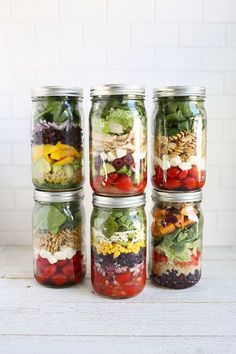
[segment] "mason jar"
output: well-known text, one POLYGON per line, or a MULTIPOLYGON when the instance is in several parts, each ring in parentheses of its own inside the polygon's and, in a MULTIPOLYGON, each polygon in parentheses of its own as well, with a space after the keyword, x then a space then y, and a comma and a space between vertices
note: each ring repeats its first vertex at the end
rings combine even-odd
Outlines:
POLYGON ((135 195, 143 194, 147 181, 147 120, 144 102, 145 89, 141 86, 133 85, 102 85, 91 88, 92 105, 90 113, 90 181, 93 191, 98 194, 107 196, 118 195, 122 196, 135 195))
POLYGON ((200 189, 204 186, 206 177, 205 158, 206 160, 206 113, 204 105, 205 91, 204 87, 180 86, 172 86, 161 89, 154 89, 154 111, 153 115, 154 123, 154 127, 153 132, 154 136, 153 147, 154 145, 153 158, 153 172, 152 183, 154 187, 163 190, 170 190, 191 191, 200 189))
POLYGON ((202 195, 200 191, 186 193, 178 192, 166 192, 158 190, 154 190, 152 196, 154 204, 152 212, 151 237, 151 251, 150 260, 151 258, 150 277, 154 284, 170 288, 181 289, 190 287, 194 285, 200 280, 201 274, 202 239, 203 227, 203 216, 201 206, 202 195))
POLYGON ((144 289, 146 278, 146 217, 144 209, 145 199, 144 195, 125 198, 116 197, 106 197, 93 194, 93 203, 94 207, 91 218, 91 277, 94 290, 100 295, 113 298, 128 298, 138 294, 144 289))
POLYGON ((82 89, 76 87, 72 88, 56 86, 46 86, 32 89, 32 98, 33 104, 31 128, 32 127, 31 141, 32 143, 32 177, 34 186, 38 189, 46 191, 76 189, 82 186, 83 180, 83 158, 82 103, 82 89))
POLYGON ((40 284, 52 287, 62 287, 72 285, 81 282, 85 275, 84 228, 84 212, 82 203, 83 195, 83 190, 65 192, 48 192, 35 190, 34 194, 35 204, 33 211, 33 238, 34 260, 34 274, 35 278, 40 284))

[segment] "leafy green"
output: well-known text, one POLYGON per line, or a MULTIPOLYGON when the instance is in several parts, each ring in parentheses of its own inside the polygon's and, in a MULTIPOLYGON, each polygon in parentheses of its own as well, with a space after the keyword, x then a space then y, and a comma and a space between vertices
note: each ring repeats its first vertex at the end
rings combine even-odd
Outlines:
POLYGON ((74 98, 66 99, 62 97, 48 97, 43 101, 36 101, 36 106, 34 114, 34 121, 35 123, 41 119, 45 120, 48 122, 54 122, 60 124, 64 122, 69 119, 73 121, 79 123, 80 121, 80 114, 77 105, 77 100, 74 98))
POLYGON ((128 132, 132 128, 134 121, 134 115, 132 111, 130 111, 118 108, 110 112, 110 114, 106 116, 106 120, 110 122, 116 123, 120 124, 123 128, 123 132, 128 132))
POLYGON ((40 207, 36 215, 36 219, 35 224, 37 228, 38 229, 43 230, 47 230, 52 233, 57 233, 59 229, 59 228, 66 220, 67 219, 65 215, 61 212, 54 206, 53 205, 49 206, 47 205, 43 205, 45 206, 40 207))
MULTIPOLYGON (((91 221, 92 225, 95 229, 100 230, 105 236, 109 238, 116 232, 121 232, 128 231, 137 230, 137 225, 141 225, 145 223, 146 219, 143 210, 139 209, 135 212, 127 212, 127 210, 124 211, 120 209, 115 209, 111 211, 105 211, 94 207, 94 210, 91 221)), ((135 234, 134 235, 130 234, 131 239, 135 234)))
POLYGON ((199 248, 200 244, 200 240, 202 224, 200 222, 195 224, 189 228, 183 230, 179 229, 172 233, 163 237, 162 239, 157 242, 154 241, 154 246, 159 250, 163 251, 170 260, 186 262, 191 261, 191 254, 190 250, 199 248))
POLYGON ((202 128, 206 127, 205 126, 205 117, 206 113, 204 108, 204 104, 202 100, 187 100, 186 98, 182 98, 161 98, 159 101, 159 108, 156 113, 155 122, 155 131, 158 133, 164 134, 168 136, 175 135, 180 131, 185 130, 191 132, 195 130, 195 125, 199 120, 199 116, 204 119, 201 119, 202 123, 202 128))

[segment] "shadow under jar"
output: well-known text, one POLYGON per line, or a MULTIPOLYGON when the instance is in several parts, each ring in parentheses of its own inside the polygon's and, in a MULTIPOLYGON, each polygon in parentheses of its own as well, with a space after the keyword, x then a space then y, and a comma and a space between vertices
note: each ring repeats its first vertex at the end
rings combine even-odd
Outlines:
POLYGON ((201 274, 202 235, 203 229, 203 215, 200 206, 202 198, 201 191, 185 193, 177 192, 166 192, 154 190, 152 197, 154 204, 152 212, 151 237, 151 272, 150 276, 154 284, 170 288, 181 289, 190 287, 194 285, 200 280, 201 274))
POLYGON ((206 172, 205 168, 206 150, 206 112, 204 107, 205 89, 201 87, 181 86, 176 86, 160 89, 154 89, 154 111, 153 115, 154 123, 154 139, 153 144, 154 148, 153 155, 153 172, 152 183, 154 187, 164 190, 195 190, 200 189, 205 185, 206 172))
POLYGON ((143 194, 147 181, 147 122, 144 101, 145 90, 142 86, 130 85, 104 85, 91 88, 92 105, 90 113, 90 184, 95 193, 102 195, 118 195, 122 196, 135 195, 143 194))
POLYGON ((100 295, 116 299, 127 298, 137 295, 143 290, 146 280, 146 217, 144 209, 145 195, 125 198, 113 198, 94 195, 93 200, 94 207, 91 218, 91 277, 94 290, 100 295))
POLYGON ((83 150, 82 127, 82 89, 78 88, 71 88, 56 86, 47 86, 39 88, 32 89, 33 112, 32 110, 32 134, 31 138, 32 146, 32 177, 35 187, 42 190, 69 190, 81 187, 83 180, 83 150))
POLYGON ((34 198, 35 202, 33 213, 33 238, 34 260, 34 274, 35 278, 40 284, 51 287, 63 287, 73 285, 82 281, 85 275, 85 258, 83 238, 84 236, 84 212, 82 204, 83 194, 83 190, 65 192, 48 192, 35 190, 34 198))

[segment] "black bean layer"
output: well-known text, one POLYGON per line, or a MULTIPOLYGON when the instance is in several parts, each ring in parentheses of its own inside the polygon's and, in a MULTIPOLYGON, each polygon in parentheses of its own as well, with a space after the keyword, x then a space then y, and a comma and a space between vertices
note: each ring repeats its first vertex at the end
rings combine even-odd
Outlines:
POLYGON ((194 274, 190 273, 186 275, 182 273, 179 274, 177 270, 167 270, 167 272, 159 276, 154 274, 151 274, 151 278, 154 283, 164 287, 172 288, 177 289, 182 289, 190 287, 194 285, 199 281, 201 277, 201 273, 199 270, 195 270, 194 274))

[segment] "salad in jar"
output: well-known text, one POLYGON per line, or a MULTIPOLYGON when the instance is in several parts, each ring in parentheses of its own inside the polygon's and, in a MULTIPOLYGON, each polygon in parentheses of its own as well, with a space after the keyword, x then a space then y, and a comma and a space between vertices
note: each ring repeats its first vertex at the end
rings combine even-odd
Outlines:
POLYGON ((203 215, 200 207, 201 197, 201 192, 193 192, 186 196, 180 195, 168 195, 169 193, 165 193, 158 191, 153 192, 154 207, 152 213, 153 220, 151 226, 152 243, 151 250, 151 278, 154 283, 166 287, 180 289, 190 287, 194 285, 200 280, 201 274, 202 235, 203 223, 203 215))
POLYGON ((154 99, 155 103, 154 114, 154 140, 153 144, 154 148, 153 157, 153 172, 152 183, 155 188, 166 190, 170 190, 191 191, 200 189, 205 185, 206 173, 205 163, 206 157, 206 113, 204 105, 205 89, 200 87, 186 87, 178 86, 154 90, 154 99))
POLYGON ((144 88, 133 85, 106 85, 91 88, 92 106, 90 113, 90 180, 91 186, 95 193, 103 195, 118 195, 122 196, 143 194, 147 181, 147 128, 146 113, 144 103, 144 88))
POLYGON ((82 121, 82 109, 81 105, 82 97, 82 90, 78 88, 69 88, 49 86, 44 87, 32 90, 33 103, 32 126, 32 170, 33 182, 36 188, 43 190, 62 190, 75 189, 82 186, 83 181, 83 156, 82 121))
POLYGON ((131 201, 115 200, 116 205, 105 206, 112 201, 108 200, 103 200, 100 198, 110 199, 112 198, 94 196, 94 208, 91 219, 91 275, 93 287, 97 294, 113 298, 128 298, 138 294, 144 289, 146 278, 146 218, 143 205, 143 197, 133 201, 137 204, 132 207, 126 205, 131 201))
POLYGON ((34 259, 34 274, 35 278, 40 284, 51 287, 63 287, 72 285, 80 282, 84 279, 85 271, 84 234, 83 224, 84 220, 84 214, 82 204, 81 206, 82 191, 67 192, 59 193, 57 192, 51 193, 35 190, 35 205, 33 215, 33 237, 34 259))

